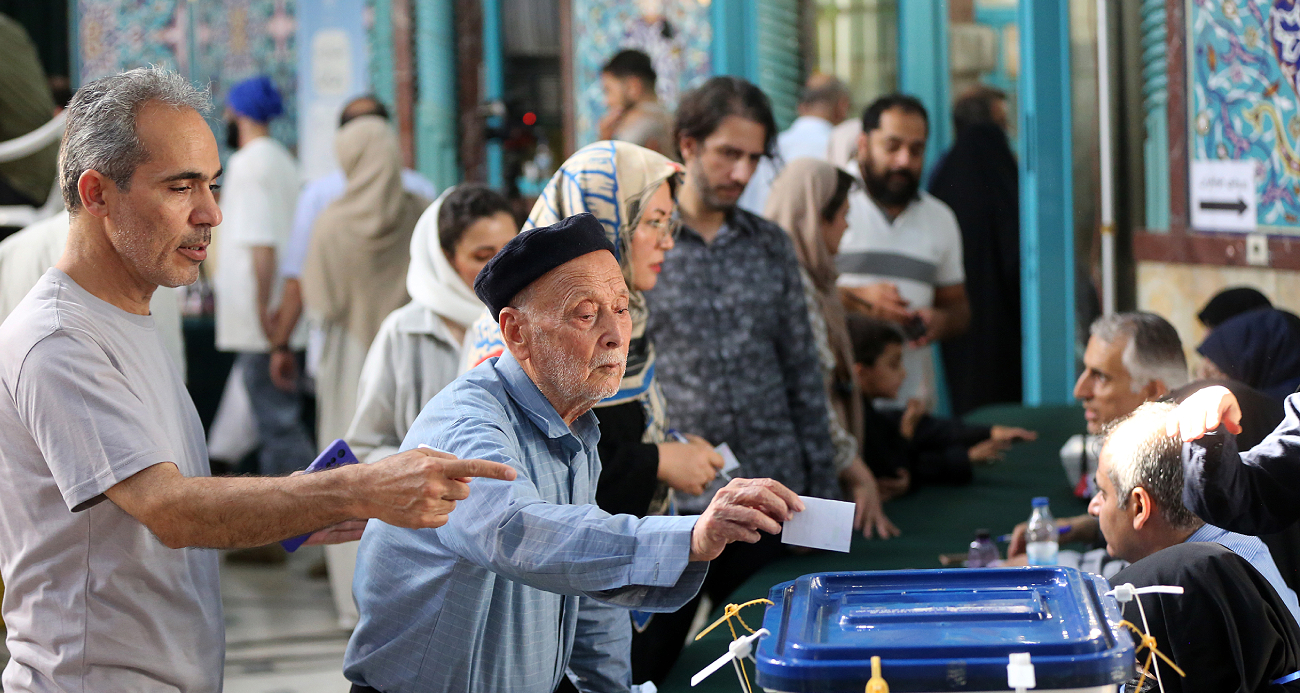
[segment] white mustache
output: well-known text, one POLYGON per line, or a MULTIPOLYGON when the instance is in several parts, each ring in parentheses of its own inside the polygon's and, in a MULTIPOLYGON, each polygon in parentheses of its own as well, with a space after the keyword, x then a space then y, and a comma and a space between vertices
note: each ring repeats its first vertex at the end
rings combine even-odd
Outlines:
POLYGON ((606 366, 626 366, 626 359, 615 355, 599 356, 593 358, 589 366, 591 370, 606 366))

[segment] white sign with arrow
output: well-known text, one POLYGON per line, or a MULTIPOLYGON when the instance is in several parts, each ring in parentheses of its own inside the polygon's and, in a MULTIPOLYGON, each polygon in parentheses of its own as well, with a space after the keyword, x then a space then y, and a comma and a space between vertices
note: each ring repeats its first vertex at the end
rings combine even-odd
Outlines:
POLYGON ((1192 228, 1200 230, 1254 232, 1257 227, 1257 187, 1255 181, 1256 162, 1250 160, 1192 160, 1191 165, 1190 194, 1192 228))

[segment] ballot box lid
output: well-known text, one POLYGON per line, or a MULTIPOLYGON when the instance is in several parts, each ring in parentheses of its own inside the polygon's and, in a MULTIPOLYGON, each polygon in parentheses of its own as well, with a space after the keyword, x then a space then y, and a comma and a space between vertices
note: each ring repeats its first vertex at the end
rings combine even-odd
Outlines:
POLYGON ((810 574, 772 588, 763 625, 772 633, 761 640, 755 653, 759 685, 769 690, 796 693, 861 692, 870 676, 871 656, 882 657, 882 673, 892 692, 1007 690, 1009 655, 1029 652, 1039 690, 1083 688, 1126 682, 1133 674, 1134 648, 1131 637, 1120 628, 1121 613, 1104 579, 1066 567, 1019 568, 885 571, 810 574))

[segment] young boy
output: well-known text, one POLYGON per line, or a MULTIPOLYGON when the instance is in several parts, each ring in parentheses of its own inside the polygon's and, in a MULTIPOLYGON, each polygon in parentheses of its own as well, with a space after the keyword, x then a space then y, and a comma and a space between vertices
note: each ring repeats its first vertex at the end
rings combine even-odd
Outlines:
POLYGON ((902 359, 905 337, 893 324, 849 313, 848 324, 854 355, 855 378, 862 392, 865 414, 863 444, 863 457, 877 477, 882 494, 887 499, 903 495, 915 484, 937 484, 964 485, 972 480, 972 462, 991 463, 1002 458, 1002 453, 1018 440, 1034 440, 1037 433, 1017 427, 969 425, 955 419, 945 419, 928 415, 921 400, 910 400, 905 411, 876 409, 872 400, 894 398, 907 375, 902 359))

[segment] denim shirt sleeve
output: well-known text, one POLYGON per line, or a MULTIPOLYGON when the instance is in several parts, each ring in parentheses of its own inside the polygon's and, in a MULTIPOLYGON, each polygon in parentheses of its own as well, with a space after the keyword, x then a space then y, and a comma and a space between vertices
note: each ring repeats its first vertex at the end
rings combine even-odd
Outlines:
MULTIPOLYGON (((459 501, 447 524, 437 530, 441 543, 464 559, 511 580, 556 593, 586 596, 623 607, 674 609, 691 600, 702 583, 706 564, 688 565, 691 534, 696 517, 662 517, 638 518, 628 515, 611 516, 594 505, 566 505, 544 502, 529 475, 530 465, 522 458, 526 455, 549 455, 544 439, 532 441, 526 435, 512 436, 500 426, 503 422, 477 418, 463 418, 449 426, 439 427, 445 435, 433 445, 465 459, 478 458, 510 464, 519 474, 514 482, 477 478, 471 481, 469 498, 459 501)), ((419 432, 414 429, 406 441, 418 440, 419 432)))

